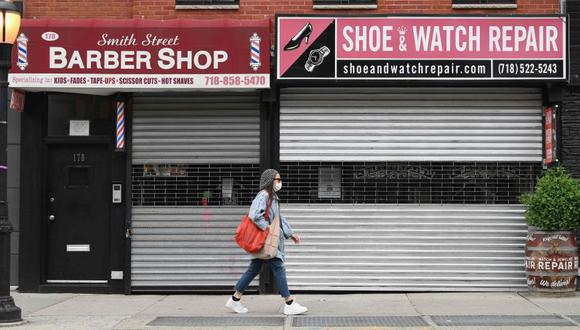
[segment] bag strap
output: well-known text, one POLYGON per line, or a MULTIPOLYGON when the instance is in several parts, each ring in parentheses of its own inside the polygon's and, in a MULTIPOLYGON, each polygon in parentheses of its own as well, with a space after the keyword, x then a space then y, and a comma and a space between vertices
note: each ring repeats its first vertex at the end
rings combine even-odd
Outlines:
POLYGON ((267 191, 268 195, 268 199, 267 210, 266 208, 265 214, 264 216, 266 221, 269 223, 268 219, 269 217, 268 218, 269 211, 271 207, 271 201, 272 203, 270 193, 271 192, 267 191))

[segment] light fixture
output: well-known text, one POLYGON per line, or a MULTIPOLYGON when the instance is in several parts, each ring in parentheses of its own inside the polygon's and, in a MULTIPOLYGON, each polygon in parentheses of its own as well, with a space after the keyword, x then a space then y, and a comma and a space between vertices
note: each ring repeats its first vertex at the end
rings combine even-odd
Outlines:
POLYGON ((17 7, 10 1, 3 0, 5 1, 0 1, 0 43, 9 44, 14 44, 18 34, 20 27, 21 15, 17 7))

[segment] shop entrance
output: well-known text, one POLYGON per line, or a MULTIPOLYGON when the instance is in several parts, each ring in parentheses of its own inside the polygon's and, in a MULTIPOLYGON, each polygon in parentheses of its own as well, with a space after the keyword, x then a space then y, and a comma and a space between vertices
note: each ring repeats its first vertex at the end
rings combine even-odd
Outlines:
POLYGON ((525 270, 521 263, 527 232, 523 206, 519 205, 518 196, 531 190, 542 166, 542 95, 540 90, 525 88, 451 88, 442 87, 369 88, 285 88, 280 91, 280 172, 286 184, 280 195, 285 216, 307 244, 287 245, 287 281, 294 290, 331 291, 517 291, 526 289, 525 270))
MULTIPOLYGON (((169 291, 198 291, 229 290, 244 272, 249 262, 249 256, 240 249, 232 238, 240 221, 240 215, 246 213, 259 186, 260 170, 260 95, 254 92, 238 93, 224 92, 196 93, 154 93, 134 94, 132 105, 132 212, 131 285, 133 293, 165 289, 169 291)), ((249 291, 257 291, 259 283, 257 278, 250 284, 249 291)))
POLYGON ((110 189, 110 152, 108 144, 78 142, 77 143, 47 143, 47 171, 44 220, 46 230, 47 264, 46 283, 107 283, 109 264, 108 238, 110 213, 109 208, 111 196, 110 189))

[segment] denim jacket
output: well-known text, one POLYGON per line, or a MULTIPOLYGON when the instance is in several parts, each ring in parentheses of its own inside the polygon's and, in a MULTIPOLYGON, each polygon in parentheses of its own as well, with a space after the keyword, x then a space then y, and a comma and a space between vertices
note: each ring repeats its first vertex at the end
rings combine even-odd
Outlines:
POLYGON ((279 200, 276 194, 271 196, 271 206, 268 215, 268 221, 265 220, 265 213, 268 203, 268 192, 265 190, 261 190, 254 199, 250 208, 249 215, 250 217, 262 231, 266 230, 277 212, 279 215, 281 232, 278 250, 277 258, 280 258, 283 262, 285 260, 284 238, 288 239, 294 234, 292 229, 286 220, 279 212, 279 200))

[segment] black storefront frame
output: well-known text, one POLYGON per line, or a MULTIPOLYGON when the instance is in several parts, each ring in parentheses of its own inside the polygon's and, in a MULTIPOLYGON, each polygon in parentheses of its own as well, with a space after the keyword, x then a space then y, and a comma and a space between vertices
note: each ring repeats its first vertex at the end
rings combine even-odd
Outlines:
MULTIPOLYGON (((435 82, 424 83, 408 82, 404 84, 398 84, 373 81, 373 82, 350 81, 346 82, 329 82, 309 81, 303 80, 299 82, 286 83, 286 81, 281 82, 277 80, 275 82, 277 105, 275 111, 277 119, 274 129, 276 133, 276 138, 275 149, 273 154, 276 158, 273 163, 276 169, 280 169, 280 146, 279 142, 280 134, 280 96, 282 91, 286 88, 305 88, 312 87, 343 88, 361 88, 361 89, 373 87, 439 87, 443 88, 466 87, 503 87, 508 88, 512 87, 539 88, 542 94, 542 110, 549 106, 557 105, 560 113, 557 117, 557 143, 558 147, 554 158, 561 161, 562 131, 562 119, 561 112, 564 110, 562 106, 563 92, 567 85, 562 82, 557 83, 540 81, 520 83, 516 82, 504 82, 498 85, 491 82, 484 83, 470 82, 466 84, 460 81, 451 83, 439 84, 435 82)), ((338 291, 338 293, 350 293, 373 292, 375 291, 358 291, 338 291)), ((271 290, 264 293, 275 293, 275 287, 271 290)), ((542 124, 542 134, 544 137, 543 130, 543 121, 542 124)), ((578 289, 580 289, 580 281, 578 283, 578 289)), ((542 151, 544 145, 542 141, 542 151)), ((580 279, 580 273, 577 277, 580 279)))
MULTIPOLYGON (((278 95, 273 88, 259 90, 259 117, 260 137, 259 154, 260 170, 279 167, 279 102, 278 95)), ((223 289, 223 287, 203 287, 177 286, 173 287, 161 286, 154 286, 134 291, 131 281, 131 218, 132 206, 130 202, 126 206, 126 228, 125 261, 124 294, 158 293, 162 292, 166 293, 201 292, 205 294, 210 293, 231 293, 235 284, 231 283, 232 289, 223 289)), ((126 176, 128 189, 125 193, 127 202, 132 200, 132 160, 131 156, 132 144, 133 103, 132 94, 124 94, 127 101, 126 124, 126 176)), ((259 275, 259 283, 256 291, 248 290, 246 294, 256 293, 261 294, 269 294, 277 292, 277 288, 274 282, 273 277, 268 265, 264 265, 259 275)), ((251 205, 242 205, 247 208, 251 205)))
MULTIPOLYGON (((45 199, 47 186, 47 144, 91 144, 96 143, 106 145, 110 153, 110 168, 111 182, 122 182, 127 192, 126 165, 126 155, 128 148, 123 152, 113 152, 114 138, 114 130, 109 136, 101 137, 77 137, 47 138, 48 106, 48 93, 44 92, 28 93, 25 108, 22 114, 21 128, 23 133, 21 139, 22 146, 21 157, 21 183, 20 201, 21 219, 19 287, 19 292, 47 292, 104 293, 123 293, 127 273, 124 271, 124 280, 108 280, 108 284, 45 284, 46 266, 48 261, 45 253, 46 239, 44 228, 45 199)), ((109 215, 109 250, 107 263, 109 267, 107 274, 114 270, 125 270, 125 217, 127 204, 125 199, 122 204, 116 205, 111 203, 109 215)), ((114 121, 115 115, 113 97, 110 97, 110 113, 109 120, 114 121)))
MULTIPOLYGON (((72 292, 70 287, 55 288, 41 285, 43 259, 40 252, 43 246, 41 242, 42 234, 35 224, 38 219, 42 219, 42 194, 44 190, 38 183, 43 182, 42 171, 45 155, 42 141, 46 135, 47 105, 47 93, 28 93, 26 107, 22 117, 22 131, 27 133, 22 135, 21 208, 21 224, 19 288, 23 292, 72 292)), ((561 92, 566 82, 547 83, 543 81, 528 82, 510 81, 445 81, 444 85, 436 81, 388 81, 384 80, 372 81, 279 81, 275 80, 277 67, 273 59, 271 74, 271 88, 261 92, 260 103, 260 164, 262 168, 279 168, 280 90, 287 87, 434 87, 541 87, 544 92, 544 105, 549 105, 562 100, 561 92)), ((113 152, 111 181, 124 182, 124 195, 123 210, 111 210, 111 223, 122 224, 122 226, 111 226, 111 258, 112 270, 124 269, 123 281, 114 280, 103 288, 85 287, 77 292, 131 293, 131 244, 130 233, 131 209, 131 155, 132 105, 131 94, 122 94, 117 96, 127 101, 126 114, 126 147, 124 152, 113 152)), ((260 293, 271 293, 276 291, 265 269, 260 277, 260 293)), ((386 15, 351 15, 358 17, 383 17, 386 15)), ((570 66, 569 52, 567 52, 567 72, 570 66)), ((536 17, 554 17, 554 15, 532 15, 536 17)), ((315 15, 334 17, 338 15, 315 15)), ((396 15, 401 17, 418 15, 396 15)), ((453 15, 469 17, 473 15, 453 15)), ((506 15, 498 17, 509 17, 515 15, 506 15)), ((442 16, 440 15, 420 15, 424 16, 442 16)), ((311 15, 293 15, 297 16, 313 16, 311 15)), ((276 14, 276 30, 278 20, 276 14)))
MULTIPOLYGON (((532 15, 511 14, 505 15, 474 15, 470 14, 458 15, 430 14, 400 14, 388 15, 380 14, 344 15, 333 13, 335 14, 275 14, 274 42, 272 74, 272 88, 276 91, 277 107, 276 112, 278 119, 275 129, 277 141, 273 154, 277 158, 272 162, 279 168, 280 163, 279 158, 280 151, 279 140, 280 94, 284 88, 305 88, 314 87, 339 88, 402 87, 440 87, 444 88, 465 87, 506 87, 517 87, 540 88, 542 93, 542 108, 557 105, 560 113, 557 118, 557 148, 555 159, 561 160, 562 134, 562 119, 561 112, 567 110, 562 107, 563 93, 570 81, 570 15, 552 15, 548 14, 532 15), (368 17, 372 18, 391 17, 418 17, 416 16, 429 17, 495 17, 504 18, 528 16, 533 17, 566 17, 566 61, 564 69, 567 79, 505 80, 486 80, 482 81, 472 80, 456 80, 452 78, 444 80, 422 80, 418 79, 398 80, 378 79, 374 80, 334 79, 278 79, 277 65, 278 43, 278 17, 338 17, 342 18, 355 17, 368 17)), ((577 286, 580 288, 580 281, 577 286)))
POLYGON ((133 101, 132 94, 120 94, 117 99, 126 103, 125 120, 125 148, 124 152, 125 162, 124 174, 125 178, 124 183, 125 190, 123 196, 125 201, 124 206, 125 217, 124 218, 124 231, 123 235, 124 241, 124 249, 123 253, 124 257, 123 272, 124 270, 123 289, 123 294, 131 294, 131 252, 132 246, 131 235, 132 203, 130 202, 132 199, 132 191, 131 187, 132 183, 132 140, 133 108, 133 101))
MULTIPOLYGON (((22 247, 22 267, 20 273, 20 291, 25 292, 52 292, 131 293, 131 240, 126 235, 130 225, 131 204, 124 202, 123 212, 111 210, 111 223, 118 219, 122 226, 118 227, 111 226, 111 237, 122 237, 121 241, 111 239, 111 264, 119 265, 120 260, 125 273, 123 281, 111 281, 108 285, 92 286, 58 286, 41 284, 42 272, 43 267, 38 266, 43 262, 42 255, 34 253, 42 249, 42 242, 33 237, 43 237, 31 220, 36 212, 36 217, 42 219, 42 195, 38 195, 39 190, 44 193, 44 189, 35 189, 42 180, 42 175, 39 176, 41 180, 31 180, 30 176, 38 175, 38 165, 44 164, 40 160, 45 158, 43 139, 46 134, 47 106, 47 93, 28 94, 27 107, 23 115, 22 128, 24 132, 32 132, 36 134, 23 134, 22 177, 23 181, 21 206, 22 214, 22 242, 36 242, 22 247), (115 246, 122 248, 116 252, 115 246)), ((260 161, 262 168, 279 168, 279 142, 280 96, 281 87, 261 92, 260 113, 260 161)), ((126 147, 125 152, 112 152, 113 162, 112 168, 116 168, 111 174, 111 180, 125 182, 124 195, 126 201, 131 201, 131 142, 132 104, 130 93, 119 97, 127 102, 126 147)), ((561 100, 561 85, 548 87, 544 86, 544 105, 552 104, 561 100)), ((264 269, 260 279, 260 293, 272 293, 276 291, 268 270, 264 269)), ((338 84, 332 87, 353 87, 366 88, 369 84, 338 84)), ((457 83, 448 87, 459 87, 457 83)), ((532 87, 539 87, 533 83, 532 87)))

